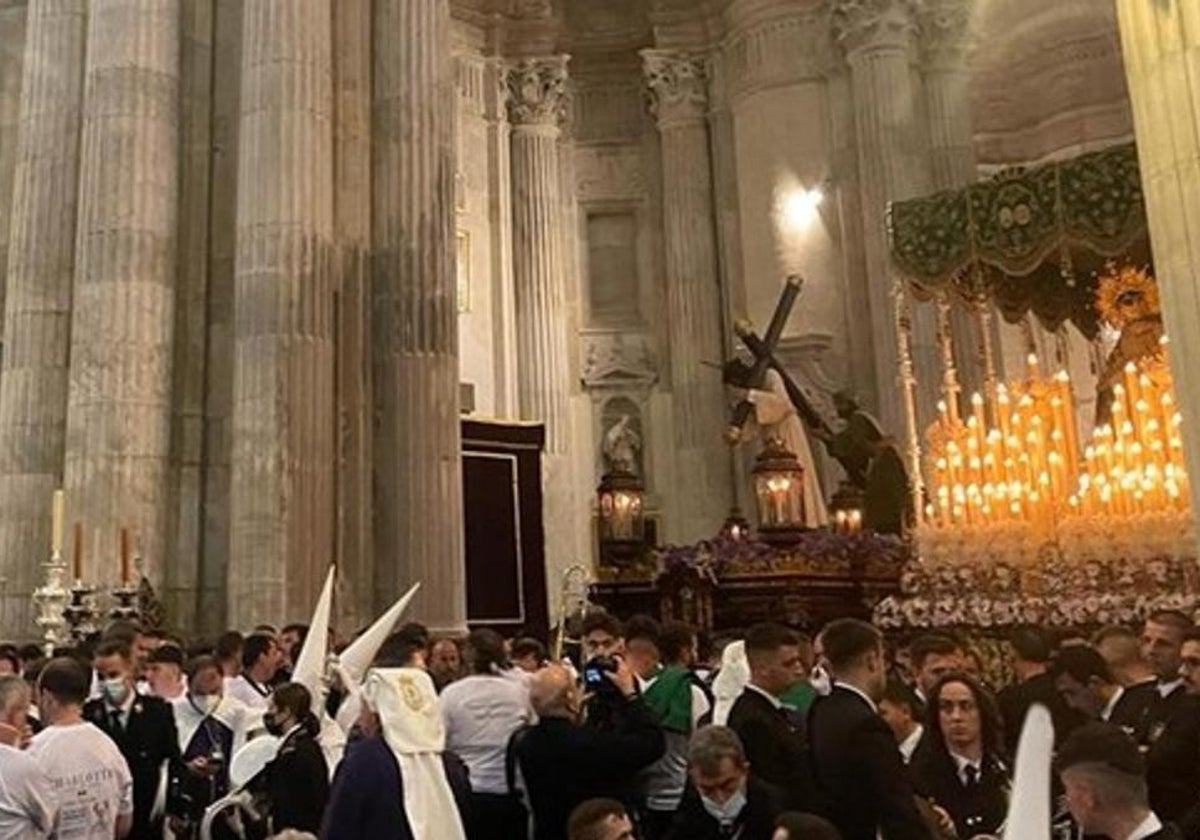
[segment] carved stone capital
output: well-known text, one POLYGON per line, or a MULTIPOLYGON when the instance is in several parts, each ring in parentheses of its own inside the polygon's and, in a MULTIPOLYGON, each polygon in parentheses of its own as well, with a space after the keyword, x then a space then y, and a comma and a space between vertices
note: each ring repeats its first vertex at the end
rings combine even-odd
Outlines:
POLYGON ((523 59, 509 65, 506 77, 509 100, 510 119, 514 126, 535 126, 558 127, 565 116, 568 102, 567 87, 569 56, 560 55, 548 57, 523 59))
POLYGON ((834 0, 832 11, 832 24, 835 37, 850 58, 862 51, 877 49, 907 49, 914 45, 918 30, 918 0, 834 0))
POLYGON ((649 110, 658 118, 660 128, 672 123, 702 121, 706 113, 708 102, 708 75, 706 58, 699 54, 678 50, 645 50, 641 52, 648 91, 649 110))
POLYGON ((967 57, 975 44, 972 22, 976 4, 971 0, 926 0, 925 7, 920 17, 921 45, 926 64, 936 69, 950 69, 965 68, 967 57))

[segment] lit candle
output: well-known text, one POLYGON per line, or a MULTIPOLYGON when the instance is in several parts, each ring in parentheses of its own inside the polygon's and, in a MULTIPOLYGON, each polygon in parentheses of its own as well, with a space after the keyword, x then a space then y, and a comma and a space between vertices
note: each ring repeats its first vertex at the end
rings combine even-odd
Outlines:
POLYGON ((62 547, 63 531, 64 505, 65 497, 62 489, 56 489, 52 495, 52 554, 60 557, 62 547))
POLYGON ((850 510, 848 518, 848 528, 850 533, 857 533, 861 531, 862 527, 862 512, 858 510, 850 510))
POLYGON ((1032 381, 1040 380, 1040 372, 1039 361, 1037 355, 1031 352, 1027 357, 1027 364, 1028 378, 1032 381))

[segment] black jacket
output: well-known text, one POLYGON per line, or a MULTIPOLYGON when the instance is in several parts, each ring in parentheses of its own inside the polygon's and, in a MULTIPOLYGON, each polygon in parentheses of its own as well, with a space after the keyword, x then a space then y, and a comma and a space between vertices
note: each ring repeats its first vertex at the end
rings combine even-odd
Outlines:
POLYGON ((880 832, 884 840, 930 840, 931 835, 916 806, 914 789, 890 729, 861 696, 842 686, 836 686, 831 694, 817 699, 809 713, 808 728, 815 781, 826 805, 827 815, 841 832, 844 840, 875 840, 880 832))
POLYGON ((1164 700, 1160 696, 1149 714, 1149 727, 1147 733, 1148 749, 1146 754, 1147 780, 1151 807, 1160 818, 1177 824, 1185 838, 1200 838, 1200 745, 1200 699, 1180 689, 1164 700))
POLYGON ((1084 722, 1083 716, 1069 707, 1055 688, 1053 679, 1047 672, 1033 676, 1023 682, 1008 686, 997 695, 996 699, 1004 724, 1005 745, 1009 755, 1014 756, 1026 714, 1031 706, 1036 703, 1045 706, 1052 716, 1056 744, 1062 744, 1071 731, 1084 722))
POLYGON ((265 767, 267 796, 270 803, 273 830, 277 833, 287 829, 316 833, 320 831, 322 818, 329 796, 329 772, 322 750, 312 735, 302 728, 285 737, 274 759, 265 767))
MULTIPOLYGON (((751 776, 747 784, 746 795, 746 805, 733 825, 742 832, 736 835, 739 840, 771 840, 774 832, 774 823, 783 809, 780 793, 776 788, 751 776)), ((708 814, 696 789, 689 784, 665 840, 725 840, 730 835, 723 835, 717 820, 708 814)))
POLYGON ((817 806, 808 750, 802 722, 786 709, 778 708, 756 690, 747 687, 735 702, 730 711, 727 723, 738 735, 743 744, 747 758, 756 777, 776 787, 782 796, 784 805, 790 810, 809 811, 817 810, 817 806))
MULTIPOLYGON (((1007 768, 996 758, 986 757, 982 764, 982 771, 978 782, 968 787, 963 782, 954 759, 943 749, 933 746, 916 756, 910 767, 918 793, 946 810, 954 822, 959 838, 971 838, 981 834, 992 835, 1004 824, 1008 810, 1010 782, 1007 768)), ((931 743, 938 736, 932 732, 927 740, 931 743)))
POLYGON ((1133 737, 1140 745, 1148 744, 1148 736, 1152 714, 1161 700, 1155 681, 1151 680, 1125 688, 1109 716, 1108 722, 1120 727, 1133 737))
POLYGON ((664 735, 654 715, 640 698, 634 698, 615 718, 619 723, 615 728, 607 729, 578 725, 562 718, 544 718, 536 725, 514 736, 512 747, 528 797, 534 821, 534 840, 566 840, 566 824, 571 811, 584 800, 600 797, 622 799, 634 774, 660 758, 665 750, 664 735))
POLYGON ((133 782, 134 818, 129 840, 156 840, 161 837, 161 822, 151 820, 151 814, 159 790, 164 764, 173 770, 178 766, 179 754, 174 713, 170 704, 160 698, 139 695, 135 697, 126 722, 123 726, 114 725, 109 708, 103 699, 95 699, 87 702, 83 709, 83 717, 106 733, 116 744, 128 764, 133 782))

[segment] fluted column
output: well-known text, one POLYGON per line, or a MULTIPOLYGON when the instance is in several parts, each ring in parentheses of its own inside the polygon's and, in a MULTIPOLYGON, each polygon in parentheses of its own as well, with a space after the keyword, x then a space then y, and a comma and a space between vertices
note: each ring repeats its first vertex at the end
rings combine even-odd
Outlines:
POLYGON ((545 537, 552 590, 560 570, 571 564, 583 513, 577 507, 578 490, 571 464, 573 433, 568 409, 570 386, 566 274, 559 217, 563 206, 558 144, 566 94, 568 56, 555 56, 520 61, 510 66, 507 81, 510 96, 513 248, 518 368, 518 400, 521 419, 545 423, 546 443, 543 467, 545 537))
POLYGON ((0 232, 9 242, 5 306, 3 367, 0 373, 0 578, 8 579, 0 603, 1 633, 20 638, 31 634, 29 599, 39 573, 36 565, 50 550, 49 498, 62 479, 67 401, 71 303, 78 189, 78 172, 87 0, 29 0, 10 229, 0 232))
POLYGON ((1191 481, 1192 509, 1200 512, 1200 332, 1196 328, 1200 312, 1200 174, 1200 64, 1200 6, 1192 0, 1118 0, 1117 5, 1124 60, 1131 100, 1155 266, 1169 337, 1176 396, 1183 419, 1184 441, 1191 481))
POLYGON ((228 621, 239 627, 308 617, 334 551, 334 313, 332 279, 333 202, 332 191, 333 131, 331 0, 245 0, 235 283, 235 335, 228 621))
POLYGON ((87 578, 108 583, 119 578, 118 530, 127 526, 141 550, 150 579, 159 582, 168 547, 169 497, 168 490, 178 185, 181 0, 94 0, 90 5, 81 156, 76 269, 72 317, 65 474, 68 519, 81 522, 91 546, 85 571, 87 578))
MULTIPOLYGON (((914 70, 917 27, 915 0, 834 0, 833 15, 835 33, 846 54, 851 70, 851 84, 854 96, 862 197, 863 229, 869 293, 867 303, 874 341, 879 417, 887 432, 898 436, 905 425, 899 384, 896 331, 890 294, 892 284, 886 214, 888 202, 921 195, 929 187, 929 169, 917 74, 914 70)), ((914 353, 921 390, 937 389, 937 350, 931 306, 914 313, 914 353)))
POLYGON ((661 137, 667 296, 666 327, 670 334, 676 477, 676 489, 671 498, 679 521, 673 532, 675 540, 693 542, 715 534, 728 514, 732 498, 730 483, 730 453, 721 436, 726 425, 724 388, 720 375, 703 363, 723 360, 711 155, 706 119, 708 102, 705 58, 679 51, 647 51, 642 54, 652 110, 656 117, 661 137))
MULTIPOLYGON (((959 189, 977 180, 969 85, 971 80, 970 53, 973 46, 971 23, 977 5, 975 0, 928 0, 921 19, 924 90, 929 128, 932 190, 959 189)), ((983 391, 986 377, 980 342, 986 321, 961 300, 955 300, 951 312, 951 330, 961 379, 965 395, 983 391)))
POLYGON ((397 597, 411 582, 420 581, 423 587, 414 614, 435 629, 452 632, 465 628, 466 604, 462 542, 457 320, 455 288, 453 90, 449 11, 446 0, 377 0, 375 7, 374 110, 372 266, 377 419, 376 450, 376 593, 381 606, 397 597))

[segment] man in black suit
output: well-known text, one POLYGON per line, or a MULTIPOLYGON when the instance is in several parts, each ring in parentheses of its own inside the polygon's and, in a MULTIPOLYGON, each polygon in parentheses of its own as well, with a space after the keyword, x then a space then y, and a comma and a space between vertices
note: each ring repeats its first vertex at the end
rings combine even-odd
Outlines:
POLYGON ((1144 684, 1126 688, 1117 683, 1103 657, 1093 647, 1071 646, 1061 650, 1051 664, 1048 674, 1056 691, 1067 706, 1089 719, 1111 723, 1121 728, 1136 741, 1144 730, 1146 717, 1158 694, 1154 684, 1144 684))
POLYGON ((321 748, 316 739, 320 726, 311 709, 311 695, 306 687, 297 683, 284 683, 273 692, 264 721, 269 734, 282 739, 276 757, 265 769, 267 795, 270 803, 272 829, 277 833, 290 829, 318 834, 329 795, 329 771, 321 748))
POLYGON ((727 723, 737 734, 756 776, 779 789, 788 808, 793 810, 812 811, 815 805, 808 753, 802 720, 795 717, 783 706, 779 698, 803 678, 803 664, 797 634, 777 624, 761 624, 750 628, 745 639, 745 649, 751 675, 744 691, 731 708, 727 723))
POLYGON ((710 725, 697 731, 690 742, 688 756, 690 781, 667 836, 667 840, 723 840, 735 837, 739 840, 772 840, 775 822, 782 810, 778 790, 752 776, 741 741, 731 728, 710 725))
POLYGON ((82 716, 106 733, 116 744, 128 764, 133 780, 134 813, 130 840, 155 840, 162 837, 162 814, 154 814, 154 807, 165 779, 164 768, 179 758, 178 744, 173 709, 168 703, 155 697, 136 694, 130 647, 119 638, 100 642, 94 654, 93 667, 100 681, 102 696, 85 704, 82 716))
POLYGON ((1152 614, 1145 623, 1142 635, 1142 652, 1158 676, 1157 695, 1149 711, 1146 732, 1146 778, 1149 788, 1149 804, 1159 816, 1178 825, 1186 838, 1200 838, 1200 801, 1197 794, 1200 789, 1200 697, 1189 694, 1181 677, 1183 642, 1193 629, 1190 617, 1176 610, 1161 610, 1152 614))
POLYGON ((1036 703, 1045 706, 1052 716, 1056 742, 1061 743, 1073 728, 1084 722, 1081 714, 1068 707, 1057 691, 1048 670, 1051 659, 1051 646, 1040 629, 1030 626, 1015 628, 1009 637, 1008 642, 1012 667, 1017 681, 1000 691, 996 700, 1004 725, 1005 746, 1009 755, 1015 755, 1018 740, 1029 708, 1036 703))
POLYGON ((1087 835, 1114 838, 1118 840, 1180 840, 1184 835, 1173 825, 1166 823, 1149 807, 1145 765, 1136 743, 1117 727, 1102 723, 1092 723, 1079 728, 1068 739, 1058 757, 1058 767, 1072 816, 1087 835))
POLYGON ((835 683, 832 693, 817 700, 810 712, 808 726, 815 780, 827 805, 827 814, 846 840, 930 840, 932 834, 918 811, 913 785, 905 769, 891 731, 878 714, 876 703, 885 688, 887 669, 882 637, 875 627, 855 619, 841 619, 828 624, 820 635, 820 646, 835 683))

